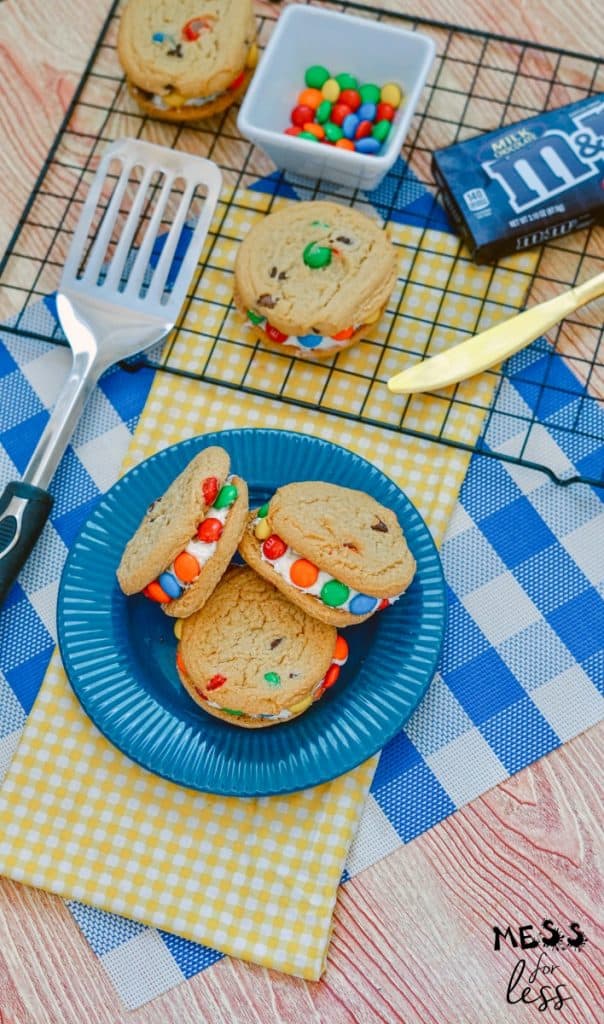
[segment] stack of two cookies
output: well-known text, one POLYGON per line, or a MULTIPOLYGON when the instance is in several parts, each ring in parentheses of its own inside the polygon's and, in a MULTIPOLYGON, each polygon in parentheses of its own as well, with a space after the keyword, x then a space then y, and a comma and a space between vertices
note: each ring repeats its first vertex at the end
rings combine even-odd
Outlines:
POLYGON ((348 654, 348 644, 335 628, 360 623, 395 600, 408 587, 416 568, 395 515, 364 493, 317 481, 286 484, 262 507, 249 513, 246 482, 231 474, 227 452, 213 446, 200 452, 150 509, 124 551, 116 576, 124 594, 142 593, 177 620, 177 672, 188 693, 205 711, 230 723, 253 728, 273 725, 299 716, 335 682, 348 654), (237 547, 247 566, 230 564, 237 547))

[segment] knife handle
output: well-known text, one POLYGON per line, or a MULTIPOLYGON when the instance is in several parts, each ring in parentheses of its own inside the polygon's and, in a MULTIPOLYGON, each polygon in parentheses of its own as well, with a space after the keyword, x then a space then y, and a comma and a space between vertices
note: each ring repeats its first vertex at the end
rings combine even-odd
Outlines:
POLYGON ((16 481, 7 484, 0 498, 0 605, 2 604, 40 534, 51 510, 53 500, 49 493, 42 489, 27 483, 16 481))

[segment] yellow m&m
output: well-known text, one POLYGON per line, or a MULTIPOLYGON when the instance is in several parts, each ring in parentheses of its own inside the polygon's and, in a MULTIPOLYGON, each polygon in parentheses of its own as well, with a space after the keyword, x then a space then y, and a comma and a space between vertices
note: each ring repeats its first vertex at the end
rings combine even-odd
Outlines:
POLYGON ((388 104, 394 108, 398 108, 401 102, 402 94, 400 87, 395 83, 388 83, 381 88, 380 97, 381 101, 388 104))

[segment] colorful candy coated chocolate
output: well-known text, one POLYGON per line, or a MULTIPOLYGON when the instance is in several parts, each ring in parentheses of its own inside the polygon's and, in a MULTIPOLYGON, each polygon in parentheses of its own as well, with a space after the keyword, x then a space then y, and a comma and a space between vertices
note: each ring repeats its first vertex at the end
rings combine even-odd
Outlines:
POLYGON ((319 124, 323 124, 329 120, 332 108, 332 103, 327 100, 323 100, 319 105, 315 113, 316 120, 319 124))
POLYGON ((316 139, 321 140, 325 137, 325 133, 322 125, 312 122, 304 125, 303 132, 300 134, 306 136, 306 133, 309 133, 315 136, 316 139))
POLYGON ((313 269, 318 269, 326 267, 331 263, 332 257, 331 249, 316 242, 311 242, 305 248, 303 252, 303 260, 306 265, 313 269))
POLYGON ((321 89, 326 82, 330 79, 330 73, 324 66, 318 65, 313 65, 306 69, 304 79, 307 86, 314 89, 321 89))
POLYGON ((311 696, 295 704, 290 706, 289 710, 294 714, 301 713, 309 707, 313 701, 313 697, 311 696))
POLYGON ((227 88, 228 90, 233 91, 239 88, 243 83, 245 79, 245 71, 241 71, 236 77, 229 85, 227 88))
POLYGON ((357 115, 361 121, 366 120, 372 122, 375 120, 377 107, 375 103, 364 103, 357 109, 357 115))
POLYGON ((391 105, 382 101, 377 106, 375 119, 377 122, 384 120, 392 121, 396 113, 395 108, 391 105))
POLYGON ((349 596, 349 588, 344 584, 339 581, 334 579, 327 582, 323 585, 320 595, 322 601, 329 607, 337 607, 345 603, 349 596))
POLYGON ((366 83, 360 87, 359 92, 360 92, 362 103, 368 103, 377 104, 381 97, 381 92, 380 87, 372 83, 366 83))
POLYGON ((350 601, 349 609, 352 614, 359 615, 365 615, 375 610, 378 604, 378 599, 368 595, 358 594, 350 601))
POLYGON ((344 135, 347 139, 354 139, 356 131, 359 124, 359 119, 354 113, 350 113, 344 120, 342 124, 342 128, 344 135))
POLYGON ((357 126, 354 138, 359 139, 364 138, 371 135, 372 129, 372 125, 371 121, 365 120, 359 122, 357 126))
POLYGON ((221 674, 216 674, 212 676, 207 684, 206 689, 210 691, 217 689, 224 685, 227 681, 225 676, 221 674))
POLYGON ((298 335, 298 341, 304 348, 311 349, 318 347, 323 340, 323 335, 308 334, 306 335, 298 335))
POLYGON ((170 597, 162 588, 157 580, 154 580, 145 587, 143 591, 143 595, 157 603, 166 603, 170 601, 170 597))
POLYGON ((298 125, 293 125, 284 130, 284 134, 292 136, 297 136, 301 134, 302 129, 298 125))
POLYGON ((329 688, 334 685, 338 678, 340 674, 340 666, 332 663, 327 672, 324 680, 323 687, 325 689, 329 688))
POLYGON ((183 623, 183 619, 175 619, 174 621, 173 632, 177 639, 180 639, 182 635, 183 623))
POLYGON ((264 540, 269 537, 271 532, 269 524, 266 519, 262 519, 255 527, 254 533, 257 539, 264 540))
POLYGON ((180 597, 182 592, 182 588, 175 576, 168 572, 163 572, 158 578, 158 582, 162 590, 168 595, 169 599, 176 599, 180 597))
POLYGON ((361 97, 359 93, 356 89, 345 89, 340 93, 339 102, 348 106, 352 112, 355 112, 361 104, 361 97))
POLYGON ((336 143, 343 137, 343 133, 341 127, 329 121, 324 125, 325 137, 329 142, 336 143))
POLYGON ((308 122, 313 120, 314 116, 314 108, 307 105, 297 105, 292 111, 290 117, 293 124, 301 128, 308 122))
POLYGON ((279 686, 281 683, 281 679, 278 673, 274 672, 269 672, 264 674, 264 680, 268 682, 272 686, 279 686))
POLYGON ((227 508, 234 503, 238 495, 237 487, 231 484, 227 484, 222 487, 213 505, 217 509, 227 508))
POLYGON ((311 88, 307 88, 300 93, 298 97, 298 105, 310 107, 315 111, 323 99, 322 93, 319 89, 311 88))
MULTIPOLYGON (((186 670, 182 656, 180 650, 177 650, 176 657, 176 662, 177 666, 181 673, 186 674, 186 670)), ((181 624, 181 620, 178 620, 178 623, 181 624)))
POLYGON ((287 546, 283 540, 276 534, 271 534, 264 542, 262 548, 263 553, 266 558, 272 561, 276 560, 282 556, 287 549, 287 546))
POLYGON ((338 83, 341 89, 345 90, 349 89, 353 90, 357 90, 358 86, 357 78, 347 73, 342 73, 335 76, 338 83))
POLYGON ((351 109, 345 104, 339 102, 334 104, 331 113, 331 122, 341 127, 346 117, 352 113, 351 109))
POLYGON ((350 140, 346 138, 342 138, 335 143, 335 147, 345 149, 350 151, 354 151, 355 147, 354 143, 350 140))
POLYGON ((269 504, 270 503, 266 502, 258 509, 257 513, 257 517, 263 519, 268 515, 269 508, 269 504))
POLYGON ((174 571, 179 580, 183 583, 192 583, 199 577, 200 571, 200 566, 196 558, 188 552, 184 551, 177 556, 174 562, 174 571))
MULTIPOLYGON (((213 505, 219 490, 219 483, 217 477, 208 477, 203 480, 202 485, 202 492, 205 503, 208 507, 213 505)), ((251 316, 249 312, 247 313, 251 320, 255 314, 251 316)), ((253 322, 257 322, 257 320, 253 320, 253 322)))
POLYGON ((402 94, 400 87, 395 83, 388 83, 383 86, 380 92, 380 98, 382 102, 387 103, 396 109, 401 104, 402 94))
MULTIPOLYGON (((252 310, 248 310, 247 315, 248 319, 255 325, 261 324, 265 319, 265 317, 256 313, 252 310)), ((212 504, 213 502, 208 503, 212 504)))
POLYGON ((344 637, 338 634, 333 656, 335 660, 342 661, 346 661, 349 653, 349 647, 347 642, 344 637))
POLYGON ((341 89, 339 83, 333 78, 328 78, 323 85, 321 89, 322 94, 325 99, 333 103, 337 101, 340 95, 341 89))
POLYGON ((299 558, 290 566, 290 580, 297 586, 305 589, 312 586, 316 582, 319 572, 318 567, 308 560, 303 558, 299 558))
MULTIPOLYGON (((269 323, 267 322, 264 328, 266 334, 273 342, 282 343, 287 340, 288 336, 269 323)), ((315 141, 317 141, 314 136, 309 136, 315 141)))
POLYGON ((354 147, 357 152, 367 155, 374 155, 378 153, 381 147, 381 145, 379 141, 371 136, 365 137, 355 141, 354 147))
POLYGON ((349 326, 351 327, 346 328, 331 336, 334 340, 341 341, 348 340, 353 335, 354 331, 354 326, 349 326))
POLYGON ((249 69, 253 69, 257 66, 258 60, 258 49, 257 44, 253 43, 248 52, 246 60, 246 67, 249 69))
POLYGON ((389 603, 388 599, 384 598, 385 599, 381 599, 377 610, 380 611, 384 610, 385 608, 389 607, 389 603))
POLYGON ((305 129, 299 132, 298 138, 305 139, 316 143, 320 141, 315 133, 305 129))
POLYGON ((373 125, 371 135, 381 143, 384 143, 387 139, 390 133, 391 127, 391 122, 386 119, 382 119, 373 125))
MULTIPOLYGON (((198 528, 197 535, 198 539, 206 543, 213 543, 219 540, 223 531, 223 523, 218 519, 213 517, 209 517, 202 522, 198 528)), ((222 507, 216 505, 213 507, 222 507)))

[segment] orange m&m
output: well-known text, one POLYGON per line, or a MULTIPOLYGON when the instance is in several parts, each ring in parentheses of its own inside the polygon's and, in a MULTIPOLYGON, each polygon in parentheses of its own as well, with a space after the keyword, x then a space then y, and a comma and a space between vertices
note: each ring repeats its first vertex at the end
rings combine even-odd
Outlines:
POLYGON ((345 661, 348 657, 349 649, 348 644, 344 637, 338 634, 334 652, 334 659, 338 661, 345 661))
POLYGON ((158 603, 166 603, 171 600, 170 596, 165 592, 158 582, 154 580, 145 587, 143 591, 144 596, 158 603))
POLYGON ((346 149, 347 150, 354 151, 355 147, 354 148, 354 143, 350 140, 346 138, 340 138, 335 144, 336 148, 346 149))
POLYGON ((290 580, 297 586, 305 589, 313 585, 318 578, 319 570, 313 563, 306 559, 300 558, 293 563, 290 568, 290 580))
POLYGON ((200 566, 196 558, 188 552, 184 551, 177 556, 174 562, 174 571, 179 580, 185 583, 191 583, 197 579, 200 573, 200 566))
POLYGON ((309 107, 315 111, 324 98, 320 90, 312 88, 307 88, 300 93, 297 100, 298 106, 305 106, 309 107))
POLYGON ((340 666, 332 663, 327 672, 324 681, 323 685, 325 689, 326 689, 334 685, 338 678, 340 674, 340 666))

